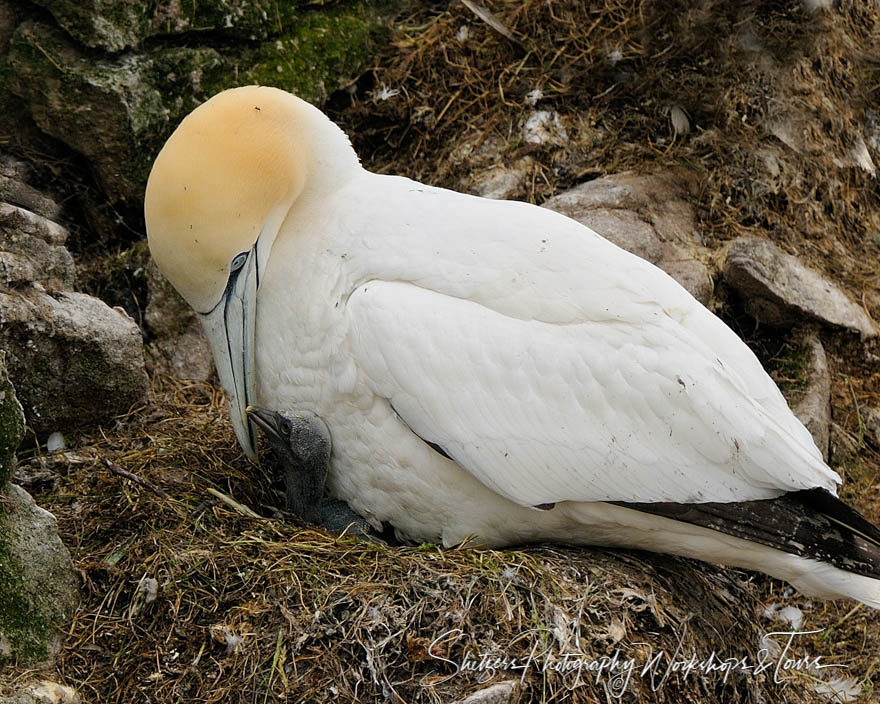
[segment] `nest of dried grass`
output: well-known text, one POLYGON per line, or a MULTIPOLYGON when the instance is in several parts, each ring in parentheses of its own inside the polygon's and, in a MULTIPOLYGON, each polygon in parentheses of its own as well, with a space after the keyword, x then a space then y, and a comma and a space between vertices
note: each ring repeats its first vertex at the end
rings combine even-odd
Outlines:
MULTIPOLYGON (((603 702, 615 693, 609 678, 541 670, 541 664, 484 677, 455 671, 465 654, 493 653, 527 660, 530 652, 579 652, 589 659, 612 655, 617 648, 642 662, 649 656, 646 647, 683 654, 756 656, 759 637, 774 625, 761 622, 761 603, 752 576, 670 557, 544 546, 515 550, 386 546, 340 538, 275 518, 273 478, 250 466, 237 449, 221 396, 211 386, 158 379, 152 402, 61 455, 32 457, 21 464, 20 478, 39 478, 49 468, 58 483, 39 500, 55 514, 83 581, 84 601, 66 637, 58 663, 59 677, 94 702, 393 701, 450 702, 492 681, 522 679, 528 700, 603 702), (218 491, 262 515, 248 518, 214 497, 218 491), (456 628, 462 636, 432 641, 456 628)), ((775 685, 770 671, 759 677, 672 676, 653 694, 649 678, 633 677, 622 701, 731 702, 812 701, 810 677, 794 673, 775 685)), ((855 613, 836 631, 834 642, 810 640, 804 647, 864 667, 857 659, 860 615, 855 613)), ((809 620, 833 623, 847 612, 817 605, 809 620)), ((758 586, 784 589, 758 577, 758 586)))

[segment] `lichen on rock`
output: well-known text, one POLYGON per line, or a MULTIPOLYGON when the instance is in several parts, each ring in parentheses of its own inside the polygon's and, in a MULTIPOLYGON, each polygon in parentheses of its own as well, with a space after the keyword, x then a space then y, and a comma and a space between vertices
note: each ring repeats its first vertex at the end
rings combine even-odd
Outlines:
POLYGON ((211 32, 251 39, 265 39, 281 33, 294 21, 298 6, 307 4, 306 0, 202 0, 195 2, 176 0, 161 0, 151 3, 113 0, 35 0, 52 13, 58 23, 72 36, 85 45, 115 52, 139 44, 145 39, 153 36, 211 32))
MULTIPOLYGON (((40 129, 87 157, 110 201, 140 202, 153 159, 178 122, 202 101, 225 88, 250 84, 272 85, 289 90, 312 102, 323 101, 346 80, 357 77, 388 30, 384 18, 388 3, 363 3, 303 12, 301 16, 282 18, 278 37, 255 42, 268 32, 248 33, 244 41, 226 45, 214 38, 209 46, 188 47, 164 44, 121 54, 107 54, 84 48, 59 28, 33 19, 20 23, 9 42, 8 68, 0 76, 0 95, 5 90, 22 99, 40 129)), ((243 1, 232 4, 238 8, 257 6, 243 1)))
POLYGON ((7 374, 4 351, 0 350, 0 490, 9 479, 14 468, 15 453, 24 435, 24 415, 22 407, 16 396, 14 388, 7 374))
POLYGON ((45 664, 57 648, 57 629, 72 617, 78 598, 76 577, 67 551, 58 536, 54 516, 36 505, 31 497, 17 485, 9 485, 0 496, 0 665, 11 662, 20 667, 45 664))
POLYGON ((120 57, 102 57, 83 50, 56 28, 46 24, 30 21, 21 24, 11 39, 8 61, 11 73, 9 90, 26 101, 33 118, 42 130, 89 158, 103 188, 113 200, 139 199, 154 155, 165 136, 182 117, 200 102, 199 86, 208 75, 212 76, 222 68, 219 54, 211 48, 168 47, 145 54, 130 54, 120 57))

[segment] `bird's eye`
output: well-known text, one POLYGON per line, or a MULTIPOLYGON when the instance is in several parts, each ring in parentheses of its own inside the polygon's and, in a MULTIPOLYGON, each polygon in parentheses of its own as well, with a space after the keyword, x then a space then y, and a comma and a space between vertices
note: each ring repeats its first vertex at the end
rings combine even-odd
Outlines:
POLYGON ((230 269, 232 273, 242 268, 247 260, 247 253, 243 252, 235 256, 231 263, 230 269))
POLYGON ((292 426, 289 420, 283 419, 280 424, 280 429, 281 433, 285 436, 289 436, 292 431, 292 426))

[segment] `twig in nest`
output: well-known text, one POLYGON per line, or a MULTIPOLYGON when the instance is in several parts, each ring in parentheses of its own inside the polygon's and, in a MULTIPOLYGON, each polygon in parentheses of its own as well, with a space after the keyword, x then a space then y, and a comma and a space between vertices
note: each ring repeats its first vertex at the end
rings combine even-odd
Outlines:
POLYGON ((134 474, 115 465, 106 458, 104 462, 109 470, 118 475, 126 478, 153 492, 162 498, 169 499, 170 497, 164 490, 145 479, 134 474))
POLYGON ((248 517, 262 520, 264 518, 248 507, 236 501, 227 495, 212 487, 207 489, 208 493, 215 497, 227 505, 240 514, 248 517))
POLYGON ((476 16, 487 24, 493 29, 519 46, 524 49, 526 48, 520 40, 516 38, 509 28, 508 28, 492 13, 486 8, 470 0, 460 0, 464 5, 473 12, 476 16))

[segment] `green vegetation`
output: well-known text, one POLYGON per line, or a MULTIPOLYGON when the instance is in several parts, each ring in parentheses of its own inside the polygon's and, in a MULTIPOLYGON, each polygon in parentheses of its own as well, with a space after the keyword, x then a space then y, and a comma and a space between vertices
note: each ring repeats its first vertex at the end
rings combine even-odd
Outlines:
POLYGON ((334 91, 340 87, 340 82, 354 77, 367 65, 381 42, 387 38, 388 30, 374 5, 362 4, 348 7, 332 9, 321 13, 312 12, 305 15, 293 26, 292 31, 241 56, 241 64, 248 67, 242 73, 240 84, 255 84, 276 86, 290 91, 311 102, 321 103, 334 91))
POLYGON ((14 388, 7 375, 5 365, 5 356, 0 352, 0 491, 10 478, 14 466, 15 452, 24 436, 24 417, 22 408, 16 397, 14 388))
POLYGON ((7 658, 19 664, 38 663, 47 660, 49 653, 48 644, 52 633, 44 613, 40 608, 34 608, 25 579, 26 568, 11 546, 9 539, 13 529, 11 524, 13 517, 0 496, 0 666, 7 658))

